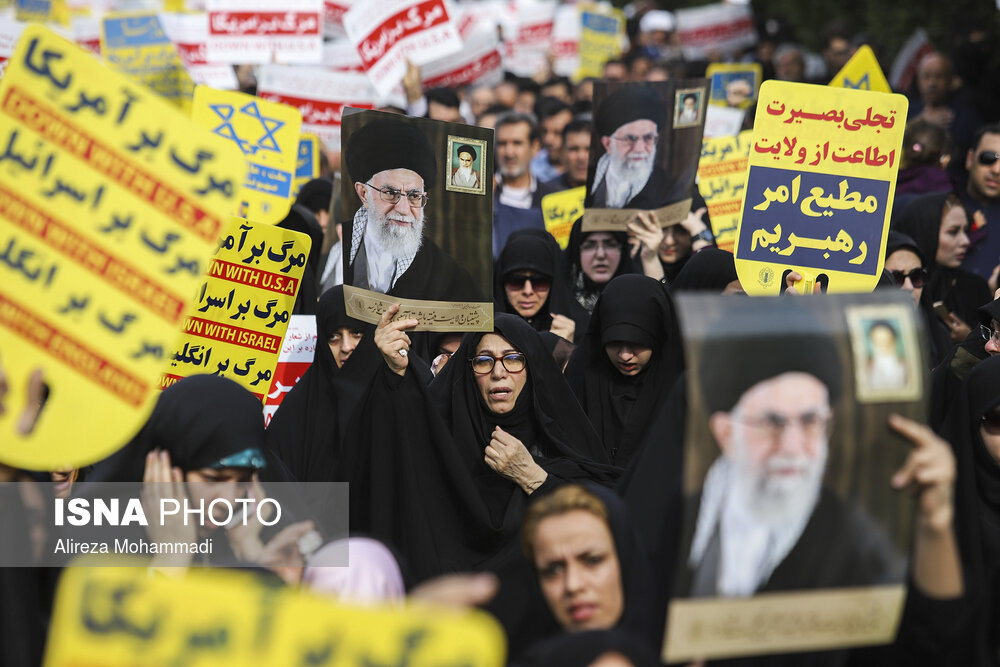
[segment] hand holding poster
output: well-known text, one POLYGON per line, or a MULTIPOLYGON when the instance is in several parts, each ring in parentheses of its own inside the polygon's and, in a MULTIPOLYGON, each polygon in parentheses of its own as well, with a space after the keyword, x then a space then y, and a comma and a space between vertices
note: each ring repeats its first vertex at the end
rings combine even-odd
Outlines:
POLYGON ((811 285, 817 282, 831 292, 870 291, 875 287, 884 263, 885 233, 888 228, 908 104, 905 96, 775 81, 767 81, 761 88, 735 255, 740 280, 749 295, 779 294, 788 271, 796 271, 808 282, 804 292, 811 293, 811 285))
POLYGON ((890 642, 895 635, 905 595, 904 580, 912 527, 911 513, 921 507, 912 496, 899 494, 890 481, 919 444, 895 433, 887 424, 892 413, 920 421, 927 378, 920 331, 909 296, 896 293, 759 300, 681 295, 678 299, 689 371, 684 486, 684 519, 664 651, 666 662, 819 650, 890 642))
POLYGON ((492 288, 493 130, 370 111, 364 111, 344 117, 343 210, 353 216, 343 224, 343 272, 348 316, 376 324, 391 303, 402 303, 399 317, 420 319, 418 330, 457 331, 490 331, 493 326, 493 307, 488 298, 492 288))
POLYGON ((148 90, 107 69, 91 55, 40 26, 28 26, 0 86, 0 245, 2 250, 0 310, 0 360, 9 388, 0 422, 0 460, 19 467, 48 470, 91 463, 121 446, 145 419, 159 389, 158 381, 181 324, 186 305, 209 264, 246 169, 234 146, 204 130, 148 90), (50 392, 32 431, 18 421, 31 401, 31 384, 46 383, 50 392))
POLYGON ((739 220, 749 154, 752 143, 752 131, 746 131, 737 136, 704 139, 701 157, 698 167, 698 187, 707 205, 712 227, 712 232, 718 247, 729 252, 733 252, 739 220))

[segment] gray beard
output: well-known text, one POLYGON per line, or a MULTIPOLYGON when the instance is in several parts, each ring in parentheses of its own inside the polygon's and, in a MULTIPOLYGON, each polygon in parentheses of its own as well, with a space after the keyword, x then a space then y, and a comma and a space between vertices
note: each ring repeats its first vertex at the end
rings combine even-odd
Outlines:
POLYGON ((371 233, 379 245, 395 259, 414 256, 422 245, 423 215, 423 209, 415 218, 400 215, 393 210, 384 215, 380 215, 370 204, 366 204, 367 216, 367 233, 371 233), (405 227, 395 224, 392 219, 397 219, 412 222, 411 226, 405 227))
POLYGON ((629 189, 633 196, 642 190, 650 178, 654 165, 655 153, 650 153, 645 161, 631 164, 624 156, 621 161, 612 160, 609 165, 608 172, 613 181, 628 183, 629 189))

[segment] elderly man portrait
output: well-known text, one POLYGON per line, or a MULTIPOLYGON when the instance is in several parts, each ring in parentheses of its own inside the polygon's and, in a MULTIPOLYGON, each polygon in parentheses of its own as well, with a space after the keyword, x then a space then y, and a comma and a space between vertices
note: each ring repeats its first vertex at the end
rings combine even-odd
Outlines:
POLYGON ((473 164, 477 157, 477 151, 472 145, 464 144, 458 147, 457 152, 459 162, 459 166, 453 169, 451 173, 451 185, 458 187, 476 189, 480 188, 480 180, 479 173, 473 168, 473 164))
POLYGON ((481 291, 469 273, 450 257, 424 233, 425 225, 442 223, 425 219, 425 212, 435 180, 438 163, 428 138, 417 126, 401 120, 380 118, 361 126, 348 137, 345 160, 354 189, 362 204, 343 233, 351 241, 345 252, 344 284, 404 298, 466 302, 484 300, 481 291))

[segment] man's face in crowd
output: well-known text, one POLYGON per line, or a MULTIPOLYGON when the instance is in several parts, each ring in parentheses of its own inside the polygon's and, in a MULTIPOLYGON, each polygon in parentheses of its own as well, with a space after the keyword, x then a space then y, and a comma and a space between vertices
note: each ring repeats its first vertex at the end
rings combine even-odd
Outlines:
POLYGON ((1000 355, 1000 345, 997 341, 998 337, 996 332, 1000 332, 1000 322, 993 318, 990 322, 990 327, 991 337, 985 344, 985 350, 989 356, 993 356, 1000 355))
POLYGON ((733 490, 759 521, 778 527, 813 505, 821 483, 827 457, 829 431, 832 415, 826 386, 812 375, 799 372, 788 372, 758 383, 746 391, 730 412, 717 412, 710 416, 709 426, 723 453, 734 466, 733 490))
POLYGON ((367 230, 375 235, 378 243, 394 257, 401 257, 413 254, 419 249, 422 240, 423 218, 423 208, 411 205, 407 197, 407 193, 424 193, 424 185, 422 177, 414 171, 407 169, 393 169, 376 173, 369 181, 370 187, 361 182, 355 183, 356 191, 367 209, 367 230), (383 200, 382 193, 378 190, 391 188, 401 193, 399 200, 394 203, 383 200))
POLYGON ((562 145, 562 133, 564 128, 572 119, 572 113, 568 110, 564 110, 541 121, 542 136, 541 139, 542 146, 548 151, 548 159, 553 164, 557 163, 562 145))
POLYGON ((803 81, 804 76, 805 66, 802 54, 796 51, 788 51, 775 58, 774 65, 777 80, 797 82, 803 81))
POLYGON ((450 122, 464 122, 458 107, 450 107, 435 101, 428 102, 428 117, 435 120, 450 122))
POLYGON ((488 87, 483 86, 472 91, 469 99, 470 109, 474 117, 478 117, 481 114, 490 106, 496 102, 496 96, 492 90, 488 87))
POLYGON ((974 149, 969 151, 966 158, 966 167, 969 172, 968 191, 978 201, 986 203, 1000 199, 1000 159, 995 160, 991 165, 985 165, 980 162, 980 154, 987 153, 1000 154, 1000 134, 987 133, 983 135, 978 145, 974 149))
POLYGON ((917 84, 920 95, 925 104, 935 106, 944 105, 951 86, 951 75, 950 66, 947 60, 938 54, 931 54, 922 59, 917 71, 917 84))
POLYGON ((525 122, 504 124, 496 132, 496 148, 501 174, 506 179, 514 179, 519 178, 527 172, 531 160, 538 151, 538 141, 530 141, 530 125, 525 122))
POLYGON ((589 164, 589 151, 591 139, 591 133, 586 132, 574 132, 567 134, 562 148, 563 160, 563 165, 571 184, 579 186, 586 183, 589 164))
POLYGON ((637 183, 643 184, 647 181, 652 169, 656 151, 657 126, 652 120, 640 119, 622 125, 610 136, 602 137, 602 143, 610 158, 609 170, 614 170, 622 179, 635 179, 637 183))
POLYGON ((628 77, 628 71, 624 63, 616 62, 614 63, 609 63, 605 65, 603 79, 615 81, 625 81, 628 77))
POLYGON ((852 55, 852 50, 848 41, 841 37, 834 37, 829 42, 823 54, 828 69, 828 73, 831 78, 842 69, 852 55))

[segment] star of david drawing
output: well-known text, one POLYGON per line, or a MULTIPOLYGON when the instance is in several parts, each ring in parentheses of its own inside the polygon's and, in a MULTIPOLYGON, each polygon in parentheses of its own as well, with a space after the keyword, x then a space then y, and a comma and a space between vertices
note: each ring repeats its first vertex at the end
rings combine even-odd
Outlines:
POLYGON ((271 151, 281 154, 281 150, 274 135, 286 122, 263 115, 255 101, 251 101, 239 109, 239 113, 254 119, 259 122, 262 133, 254 142, 239 135, 233 125, 233 117, 237 112, 233 104, 221 104, 209 105, 211 110, 222 120, 221 124, 211 131, 216 134, 236 143, 245 155, 253 155, 260 151, 271 151))

